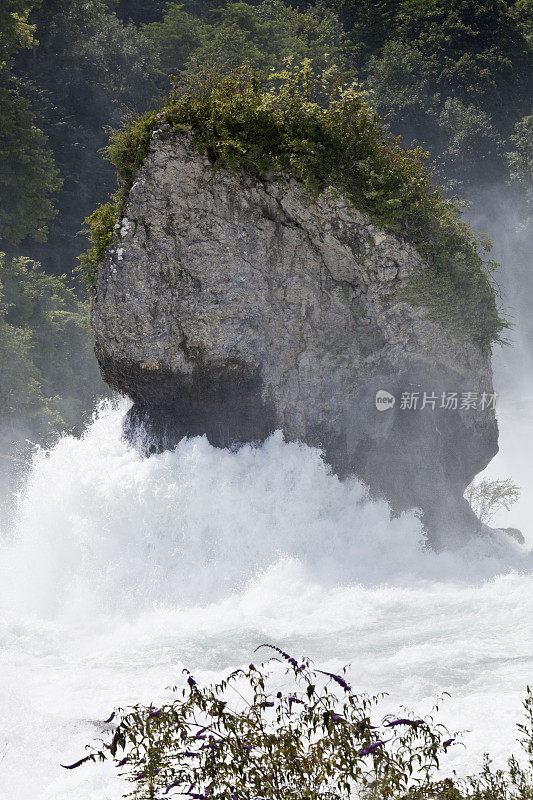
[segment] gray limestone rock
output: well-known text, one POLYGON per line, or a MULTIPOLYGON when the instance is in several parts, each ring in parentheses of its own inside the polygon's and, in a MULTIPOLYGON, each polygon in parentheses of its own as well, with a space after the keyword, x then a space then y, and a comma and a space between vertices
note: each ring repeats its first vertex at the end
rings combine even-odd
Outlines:
POLYGON ((430 321, 425 310, 402 300, 399 291, 422 261, 413 246, 376 225, 331 193, 311 202, 294 179, 259 180, 247 174, 214 171, 207 159, 192 150, 187 140, 162 129, 154 132, 149 153, 136 177, 114 240, 98 270, 92 316, 97 354, 105 381, 134 400, 130 422, 144 420, 156 448, 173 446, 183 435, 205 433, 218 447, 262 439, 278 428, 287 438, 322 447, 327 460, 341 477, 353 473, 366 482, 372 495, 387 497, 394 513, 419 507, 433 543, 457 542, 476 531, 479 523, 462 497, 463 489, 497 452, 497 428, 494 412, 480 398, 493 392, 490 358, 469 341, 460 341, 442 326, 430 321), (380 389, 394 396, 394 402, 375 403, 380 389), (469 407, 464 393, 475 393, 478 407, 469 407), (405 408, 406 401, 418 395, 417 408, 405 408), (457 393, 457 409, 448 395, 457 393))

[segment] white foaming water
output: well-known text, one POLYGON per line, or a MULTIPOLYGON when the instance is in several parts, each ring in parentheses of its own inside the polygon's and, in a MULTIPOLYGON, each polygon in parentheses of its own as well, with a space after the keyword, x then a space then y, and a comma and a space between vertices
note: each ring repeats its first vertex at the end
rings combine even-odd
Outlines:
POLYGON ((325 466, 318 450, 286 442, 276 433, 260 448, 244 447, 235 453, 212 448, 204 437, 182 441, 175 451, 143 458, 123 440, 121 427, 125 406, 103 409, 81 440, 66 436, 49 453, 38 452, 19 506, 16 528, 0 553, 0 674, 4 699, 0 723, 0 797, 11 800, 116 800, 125 788, 109 767, 88 764, 70 773, 58 766, 83 756, 83 745, 99 734, 98 722, 116 705, 166 698, 165 686, 180 681, 183 666, 193 669, 198 680, 209 680, 254 658, 253 649, 265 640, 314 659, 327 669, 351 662, 352 683, 361 691, 389 691, 384 711, 406 704, 425 714, 440 691, 452 693, 439 718, 451 728, 470 729, 466 749, 451 751, 446 768, 476 769, 486 749, 500 761, 514 749, 515 729, 526 684, 532 680, 533 557, 503 534, 493 542, 479 542, 451 555, 427 552, 415 514, 390 521, 387 504, 370 502, 357 481, 340 482, 325 466))

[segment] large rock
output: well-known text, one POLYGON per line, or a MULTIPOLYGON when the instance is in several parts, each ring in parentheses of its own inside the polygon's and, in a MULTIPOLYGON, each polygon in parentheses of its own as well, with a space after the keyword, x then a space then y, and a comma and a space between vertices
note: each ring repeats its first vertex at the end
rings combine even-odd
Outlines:
POLYGON ((368 217, 328 194, 311 203, 295 180, 260 181, 248 175, 213 171, 207 159, 192 151, 187 141, 163 129, 154 132, 150 152, 135 179, 114 242, 98 272, 92 315, 97 354, 105 381, 134 400, 130 422, 143 419, 157 448, 173 446, 183 435, 206 433, 213 444, 223 446, 263 438, 280 427, 287 438, 322 447, 327 460, 341 477, 353 473, 367 483, 372 495, 387 497, 394 512, 419 507, 434 543, 459 540, 479 526, 462 495, 464 488, 497 452, 497 428, 493 410, 479 408, 482 393, 492 394, 490 358, 469 341, 459 341, 445 328, 428 320, 427 312, 402 300, 400 290, 421 261, 412 245, 375 226, 368 217), (378 411, 375 395, 381 389, 395 396, 395 406, 378 411), (459 409, 440 408, 442 392, 459 394, 459 409), (419 393, 418 409, 402 409, 402 393, 419 393), (477 392, 477 408, 460 408, 464 392, 477 392), (424 393, 437 395, 437 402, 421 409, 424 393))

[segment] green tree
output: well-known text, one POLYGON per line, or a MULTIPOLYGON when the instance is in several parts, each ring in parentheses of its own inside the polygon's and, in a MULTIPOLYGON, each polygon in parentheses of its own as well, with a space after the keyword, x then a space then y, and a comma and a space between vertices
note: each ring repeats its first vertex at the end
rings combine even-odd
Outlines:
POLYGON ((0 237, 13 244, 18 244, 29 236, 41 241, 45 240, 47 231, 46 222, 55 216, 55 212, 51 197, 58 191, 62 183, 49 148, 47 136, 35 125, 35 117, 27 100, 19 96, 16 90, 0 85, 0 162, 2 166, 0 173, 0 237))
POLYGON ((520 112, 532 84, 533 55, 518 21, 505 0, 403 0, 399 17, 398 37, 418 48, 426 59, 426 69, 436 91, 452 94, 467 105, 473 103, 497 119, 500 128, 505 128, 510 117, 520 112))
POLYGON ((467 183, 474 185, 483 181, 490 182, 505 179, 504 164, 502 150, 502 139, 493 125, 489 114, 472 104, 465 105, 460 99, 448 97, 437 118, 440 139, 439 150, 446 166, 446 174, 449 186, 455 190, 467 183))
POLYGON ((10 259, 0 254, 0 426, 3 449, 22 432, 43 441, 50 432, 76 427, 83 417, 91 411, 96 397, 101 394, 103 387, 92 351, 88 303, 79 301, 66 278, 44 274, 38 263, 22 257, 10 259))
POLYGON ((492 481, 484 479, 480 481, 471 483, 465 491, 464 495, 483 524, 489 524, 499 510, 504 509, 508 511, 519 499, 521 492, 519 488, 509 479, 492 481))
POLYGON ((20 432, 33 428, 36 424, 40 428, 47 418, 39 380, 39 374, 32 358, 32 339, 31 332, 9 324, 5 319, 5 307, 0 294, 0 389, 1 421, 0 448, 19 436, 20 432))
POLYGON ((435 141, 438 135, 438 129, 434 114, 435 109, 439 104, 439 98, 434 96, 424 54, 410 43, 393 39, 386 43, 379 55, 372 56, 368 61, 366 83, 372 91, 371 102, 393 131, 410 142, 424 142, 435 141))
POLYGON ((60 188, 61 183, 46 136, 38 126, 28 100, 21 95, 20 88, 11 72, 10 58, 22 47, 28 48, 35 44, 34 36, 35 28, 29 21, 29 13, 37 4, 26 0, 7 0, 0 10, 0 240, 16 245, 29 236, 43 241, 47 232, 46 222, 54 216, 53 195, 60 188))
POLYGON ((116 7, 116 12, 119 18, 126 22, 130 21, 137 25, 146 24, 160 20, 167 4, 167 0, 118 0, 116 7))
POLYGON ((379 54, 385 43, 396 38, 401 3, 396 0, 326 0, 325 4, 337 13, 352 43, 352 52, 356 60, 358 67, 362 67, 370 56, 379 54))
POLYGON ((212 13, 208 21, 199 18, 186 11, 183 5, 169 3, 162 22, 145 26, 142 31, 153 43, 159 57, 160 76, 177 75, 183 70, 182 82, 193 85, 199 73, 209 71, 218 76, 227 74, 245 64, 259 73, 267 74, 270 69, 277 68, 284 58, 292 57, 298 62, 308 57, 316 68, 324 68, 327 63, 334 63, 341 67, 346 65, 347 39, 335 14, 321 6, 311 7, 303 12, 287 6, 279 0, 266 0, 258 5, 241 2, 228 3, 212 13))
POLYGON ((183 4, 169 3, 166 8, 162 21, 149 24, 143 27, 143 33, 151 43, 157 56, 158 65, 157 69, 160 85, 168 90, 170 76, 175 76, 181 71, 192 52, 203 44, 207 36, 208 25, 201 19, 186 11, 183 4))
POLYGON ((449 190, 470 193, 480 183, 504 182, 507 168, 503 153, 506 140, 532 89, 532 51, 521 25, 507 4, 499 0, 429 0, 405 0, 399 3, 391 36, 369 59, 366 66, 368 84, 374 92, 373 101, 379 113, 385 116, 392 130, 400 134, 411 144, 419 144, 430 149, 434 157, 439 159, 440 176, 449 190))
POLYGON ((4 67, 8 59, 21 47, 31 47, 34 41, 35 26, 29 22, 29 13, 42 0, 4 0, 0 9, 0 70, 4 67))
POLYGON ((515 148, 507 154, 511 181, 522 189, 525 195, 529 209, 533 214, 533 113, 524 117, 516 123, 514 134, 509 138, 515 148))
POLYGON ((47 271, 59 274, 71 270, 82 247, 82 239, 76 236, 89 212, 114 186, 115 176, 99 152, 105 145, 110 127, 118 127, 130 114, 140 112, 155 99, 154 67, 152 61, 151 45, 132 24, 123 24, 103 0, 47 0, 31 17, 36 27, 39 44, 30 51, 20 53, 15 64, 20 92, 27 97, 39 119, 39 125, 49 138, 49 143, 64 181, 56 202, 58 216, 50 225, 49 241, 46 246, 25 247, 24 253, 42 262, 47 271))
POLYGON ((524 30, 524 33, 529 42, 533 45, 533 0, 517 0, 514 4, 512 9, 515 16, 524 30))

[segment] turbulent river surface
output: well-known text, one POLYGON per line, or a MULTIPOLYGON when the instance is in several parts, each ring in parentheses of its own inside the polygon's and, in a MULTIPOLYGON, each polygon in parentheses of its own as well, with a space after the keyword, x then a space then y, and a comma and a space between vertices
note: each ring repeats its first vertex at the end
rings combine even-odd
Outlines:
MULTIPOLYGON (((276 433, 261 448, 245 447, 235 453, 214 449, 203 437, 183 441, 175 451, 143 458, 121 437, 125 404, 103 407, 82 438, 63 437, 50 452, 38 451, 20 498, 14 526, 7 532, 0 556, 0 675, 2 686, 0 725, 0 798, 13 800, 116 800, 126 788, 110 767, 88 764, 70 773, 59 766, 82 757, 84 745, 100 734, 100 723, 116 705, 167 699, 166 686, 183 680, 182 667, 192 668, 197 680, 212 680, 230 668, 250 663, 256 646, 266 641, 317 661, 324 670, 351 663, 351 683, 360 691, 388 691, 382 713, 407 705, 418 714, 427 713, 441 691, 452 695, 440 708, 439 720, 454 730, 465 730, 465 748, 450 748, 445 769, 476 770, 486 749, 501 763, 515 749, 516 723, 527 683, 533 680, 533 562, 527 503, 519 508, 520 521, 508 515, 507 525, 521 523, 528 541, 523 547, 502 534, 453 554, 427 551, 415 514, 391 521, 386 504, 369 502, 358 481, 340 482, 329 472, 317 450, 286 442, 276 433)), ((506 438, 511 459, 524 432, 506 438)), ((531 456, 523 460, 526 480, 531 456)))

